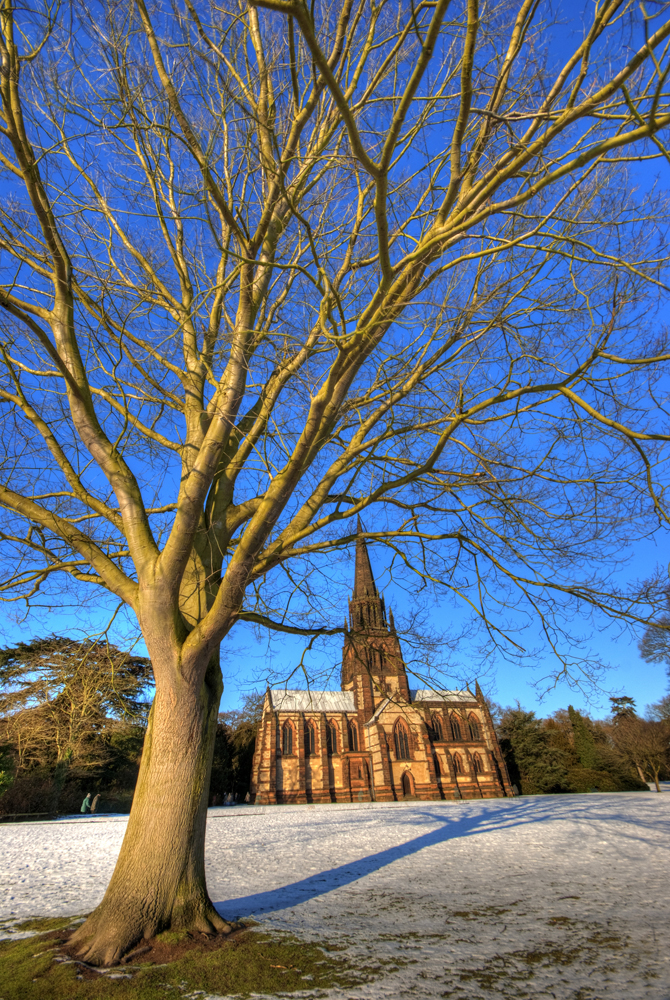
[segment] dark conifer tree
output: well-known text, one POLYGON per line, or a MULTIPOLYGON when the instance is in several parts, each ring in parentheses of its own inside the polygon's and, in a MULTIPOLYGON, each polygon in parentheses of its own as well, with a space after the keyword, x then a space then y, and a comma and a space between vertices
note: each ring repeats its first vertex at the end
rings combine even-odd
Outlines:
POLYGON ((593 770, 597 769, 599 765, 598 756, 594 734, 590 723, 570 705, 568 711, 573 730, 574 740, 574 747, 582 767, 593 770))
POLYGON ((621 696, 619 697, 610 697, 611 708, 613 719, 616 722, 623 718, 632 718, 636 716, 636 704, 634 699, 628 696, 621 696))
POLYGON ((522 794, 552 793, 568 790, 566 756, 562 748, 553 744, 549 733, 541 720, 537 719, 534 712, 523 710, 518 704, 516 709, 508 709, 503 713, 499 731, 501 747, 510 773, 510 780, 519 787, 522 794))

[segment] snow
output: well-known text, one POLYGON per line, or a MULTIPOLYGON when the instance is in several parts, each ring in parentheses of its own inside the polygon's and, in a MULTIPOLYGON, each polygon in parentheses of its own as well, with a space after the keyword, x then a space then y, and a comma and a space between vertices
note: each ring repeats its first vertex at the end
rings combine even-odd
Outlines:
POLYGON ((298 711, 305 712, 356 712, 356 707, 352 691, 324 691, 276 689, 269 691, 272 709, 288 712, 298 711))
MULTIPOLYGON (((378 970, 374 980, 354 989, 330 992, 333 997, 369 999, 447 997, 463 1000, 525 997, 570 1000, 668 1000, 670 996, 670 795, 650 793, 597 794, 454 802, 222 808, 210 810, 207 839, 207 869, 210 894, 227 917, 254 916, 260 923, 317 940, 345 944, 353 961, 378 970)), ((123 837, 125 817, 71 817, 61 821, 0 826, 0 920, 86 913, 101 899, 123 837)), ((305 991, 303 997, 324 996, 323 991, 305 991)))
POLYGON ((410 698, 412 702, 425 701, 464 702, 471 702, 476 703, 476 698, 470 691, 462 690, 414 689, 410 691, 410 698))

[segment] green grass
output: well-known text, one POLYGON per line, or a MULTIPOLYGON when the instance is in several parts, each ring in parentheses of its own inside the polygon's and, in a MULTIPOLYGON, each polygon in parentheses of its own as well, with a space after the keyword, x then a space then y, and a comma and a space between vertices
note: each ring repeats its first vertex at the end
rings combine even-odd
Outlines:
POLYGON ((76 922, 77 918, 59 918, 35 918, 11 925, 13 931, 22 931, 47 932, 65 929, 70 927, 76 922))
MULTIPOLYGON (((370 970, 355 973, 342 955, 338 955, 338 947, 304 942, 289 936, 270 936, 265 932, 246 930, 214 950, 196 945, 176 960, 166 965, 143 964, 139 957, 137 965, 119 966, 110 971, 115 976, 132 978, 114 978, 91 971, 73 962, 57 962, 59 947, 67 939, 65 934, 55 933, 36 935, 27 939, 0 942, 0 1000, 95 1000, 99 998, 121 1000, 175 1000, 198 989, 220 994, 287 993, 311 988, 350 987, 368 978, 370 970)), ((175 945, 165 935, 161 943, 175 945)), ((60 921, 60 927, 71 926, 71 922, 60 921)))

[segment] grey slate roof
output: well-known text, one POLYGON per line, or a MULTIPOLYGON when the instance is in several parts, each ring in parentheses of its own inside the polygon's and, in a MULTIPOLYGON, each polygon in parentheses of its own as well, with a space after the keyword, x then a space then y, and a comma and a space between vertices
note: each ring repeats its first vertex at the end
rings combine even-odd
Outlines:
POLYGON ((352 692, 332 691, 313 691, 276 689, 269 692, 273 709, 280 711, 324 712, 355 712, 356 709, 352 692))
POLYGON ((419 689, 410 691, 411 702, 432 701, 457 702, 476 702, 475 696, 470 692, 466 690, 445 690, 435 691, 431 689, 419 689))

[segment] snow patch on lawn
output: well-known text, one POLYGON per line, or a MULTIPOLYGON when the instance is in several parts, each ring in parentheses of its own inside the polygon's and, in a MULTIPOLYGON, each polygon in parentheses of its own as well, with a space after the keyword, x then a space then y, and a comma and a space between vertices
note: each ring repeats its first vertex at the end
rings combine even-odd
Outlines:
MULTIPOLYGON (((333 997, 379 1000, 416 997, 485 998, 559 998, 563 1000, 666 1000, 670 997, 670 794, 624 793, 433 803, 408 802, 378 805, 219 808, 210 810, 207 837, 207 872, 210 894, 226 917, 255 917, 261 924, 347 948, 352 961, 377 973, 366 986, 328 993, 333 997)), ((0 920, 13 921, 39 916, 68 916, 88 912, 101 900, 125 832, 124 817, 69 817, 60 821, 0 826, 0 920)), ((302 996, 326 996, 322 991, 306 991, 302 996)))

